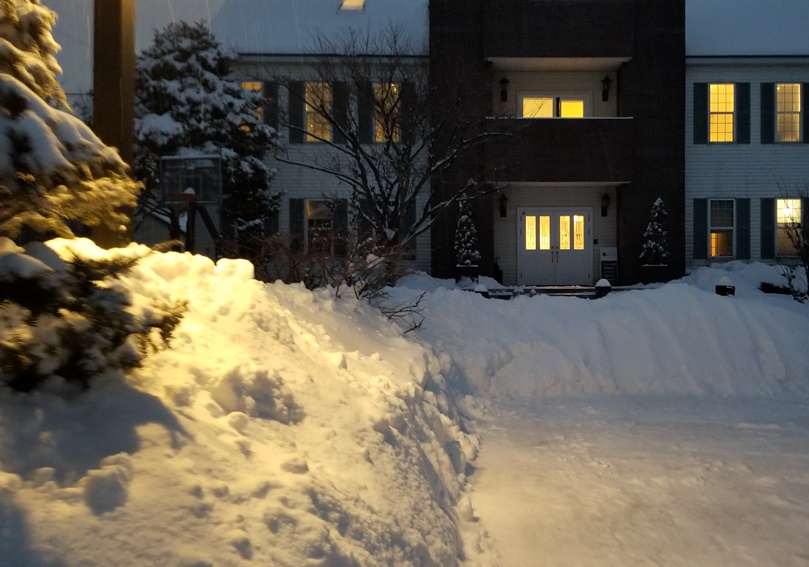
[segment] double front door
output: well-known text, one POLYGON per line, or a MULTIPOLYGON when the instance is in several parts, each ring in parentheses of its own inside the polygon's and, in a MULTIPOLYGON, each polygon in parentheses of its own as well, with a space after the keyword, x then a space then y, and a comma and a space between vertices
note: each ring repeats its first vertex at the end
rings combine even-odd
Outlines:
POLYGON ((592 285, 592 209, 588 207, 556 207, 552 208, 518 208, 518 234, 517 273, 518 285, 592 285))

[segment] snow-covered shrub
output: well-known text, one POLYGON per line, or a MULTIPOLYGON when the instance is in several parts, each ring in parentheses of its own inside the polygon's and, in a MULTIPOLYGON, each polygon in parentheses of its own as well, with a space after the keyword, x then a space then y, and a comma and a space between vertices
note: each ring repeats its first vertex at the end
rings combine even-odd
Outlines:
POLYGON ((243 88, 240 82, 227 79, 236 55, 217 42, 204 23, 176 22, 155 33, 153 45, 143 51, 136 61, 135 152, 135 167, 138 178, 143 180, 150 192, 147 196, 154 206, 158 190, 160 157, 180 155, 220 155, 221 161, 223 202, 222 209, 226 238, 235 239, 240 254, 248 256, 264 233, 265 223, 278 211, 280 196, 269 189, 273 172, 261 159, 277 144, 277 132, 259 118, 263 98, 258 93, 243 88))
POLYGON ((103 225, 114 231, 121 231, 128 222, 128 216, 121 211, 134 206, 140 185, 128 177, 127 167, 115 150, 104 145, 86 125, 70 113, 63 90, 54 76, 62 71, 54 57, 59 48, 50 32, 56 16, 37 0, 5 0, 0 3, 0 202, 0 235, 16 236, 24 229, 40 234, 71 236, 75 227, 73 220, 89 227, 103 225))
POLYGON ((666 225, 667 212, 664 205, 662 198, 658 198, 654 203, 651 212, 651 217, 649 222, 643 235, 644 241, 639 258, 643 264, 652 265, 664 264, 670 256, 667 236, 666 225))
POLYGON ((481 256, 477 248, 477 231, 472 218, 471 208, 467 199, 461 199, 458 201, 459 207, 459 212, 456 226, 454 247, 457 265, 462 266, 466 266, 477 265, 481 256))
POLYGON ((116 280, 144 256, 121 248, 122 253, 102 259, 85 258, 75 254, 63 259, 51 248, 41 243, 31 243, 23 249, 7 238, 0 238, 0 364, 0 383, 20 391, 29 391, 40 387, 52 377, 86 389, 93 378, 109 370, 126 370, 138 367, 145 356, 166 346, 186 307, 185 302, 133 306, 129 292, 116 280))

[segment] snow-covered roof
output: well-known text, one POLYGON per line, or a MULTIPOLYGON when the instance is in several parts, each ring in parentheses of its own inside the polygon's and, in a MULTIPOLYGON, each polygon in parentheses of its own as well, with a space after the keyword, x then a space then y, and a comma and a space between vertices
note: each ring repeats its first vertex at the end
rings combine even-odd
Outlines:
POLYGON ((806 29, 809 22, 809 0, 686 0, 686 56, 784 56, 809 55, 809 34, 806 29))
POLYGON ((227 0, 211 22, 211 28, 217 40, 241 53, 305 54, 313 52, 316 37, 320 36, 332 40, 339 40, 350 29, 373 37, 393 26, 412 42, 423 54, 427 54, 428 40, 428 0, 365 0, 362 10, 341 10, 342 0, 227 0))

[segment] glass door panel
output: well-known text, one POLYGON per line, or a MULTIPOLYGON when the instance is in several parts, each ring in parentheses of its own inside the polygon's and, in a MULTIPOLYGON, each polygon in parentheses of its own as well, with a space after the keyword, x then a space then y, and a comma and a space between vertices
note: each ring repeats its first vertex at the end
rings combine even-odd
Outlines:
POLYGON ((551 230, 550 216, 543 215, 539 217, 540 221, 539 226, 540 250, 550 250, 551 230))
POLYGON ((537 250, 536 225, 536 216, 532 215, 525 215, 525 250, 532 251, 537 250))
POLYGON ((559 250, 570 250, 570 215, 561 215, 558 217, 559 223, 559 250))
POLYGON ((585 217, 582 215, 574 215, 573 218, 574 250, 584 250, 585 242, 585 217))

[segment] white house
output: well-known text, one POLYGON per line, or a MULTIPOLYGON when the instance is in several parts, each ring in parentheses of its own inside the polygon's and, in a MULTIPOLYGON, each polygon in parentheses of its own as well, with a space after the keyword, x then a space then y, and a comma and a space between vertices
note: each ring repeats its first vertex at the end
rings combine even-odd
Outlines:
POLYGON ((686 5, 686 82, 685 135, 686 263, 689 268, 731 259, 775 261, 779 257, 794 255, 794 250, 785 235, 784 225, 806 219, 809 190, 809 121, 807 115, 809 84, 809 34, 805 31, 809 17, 809 3, 804 0, 689 0, 686 5))

